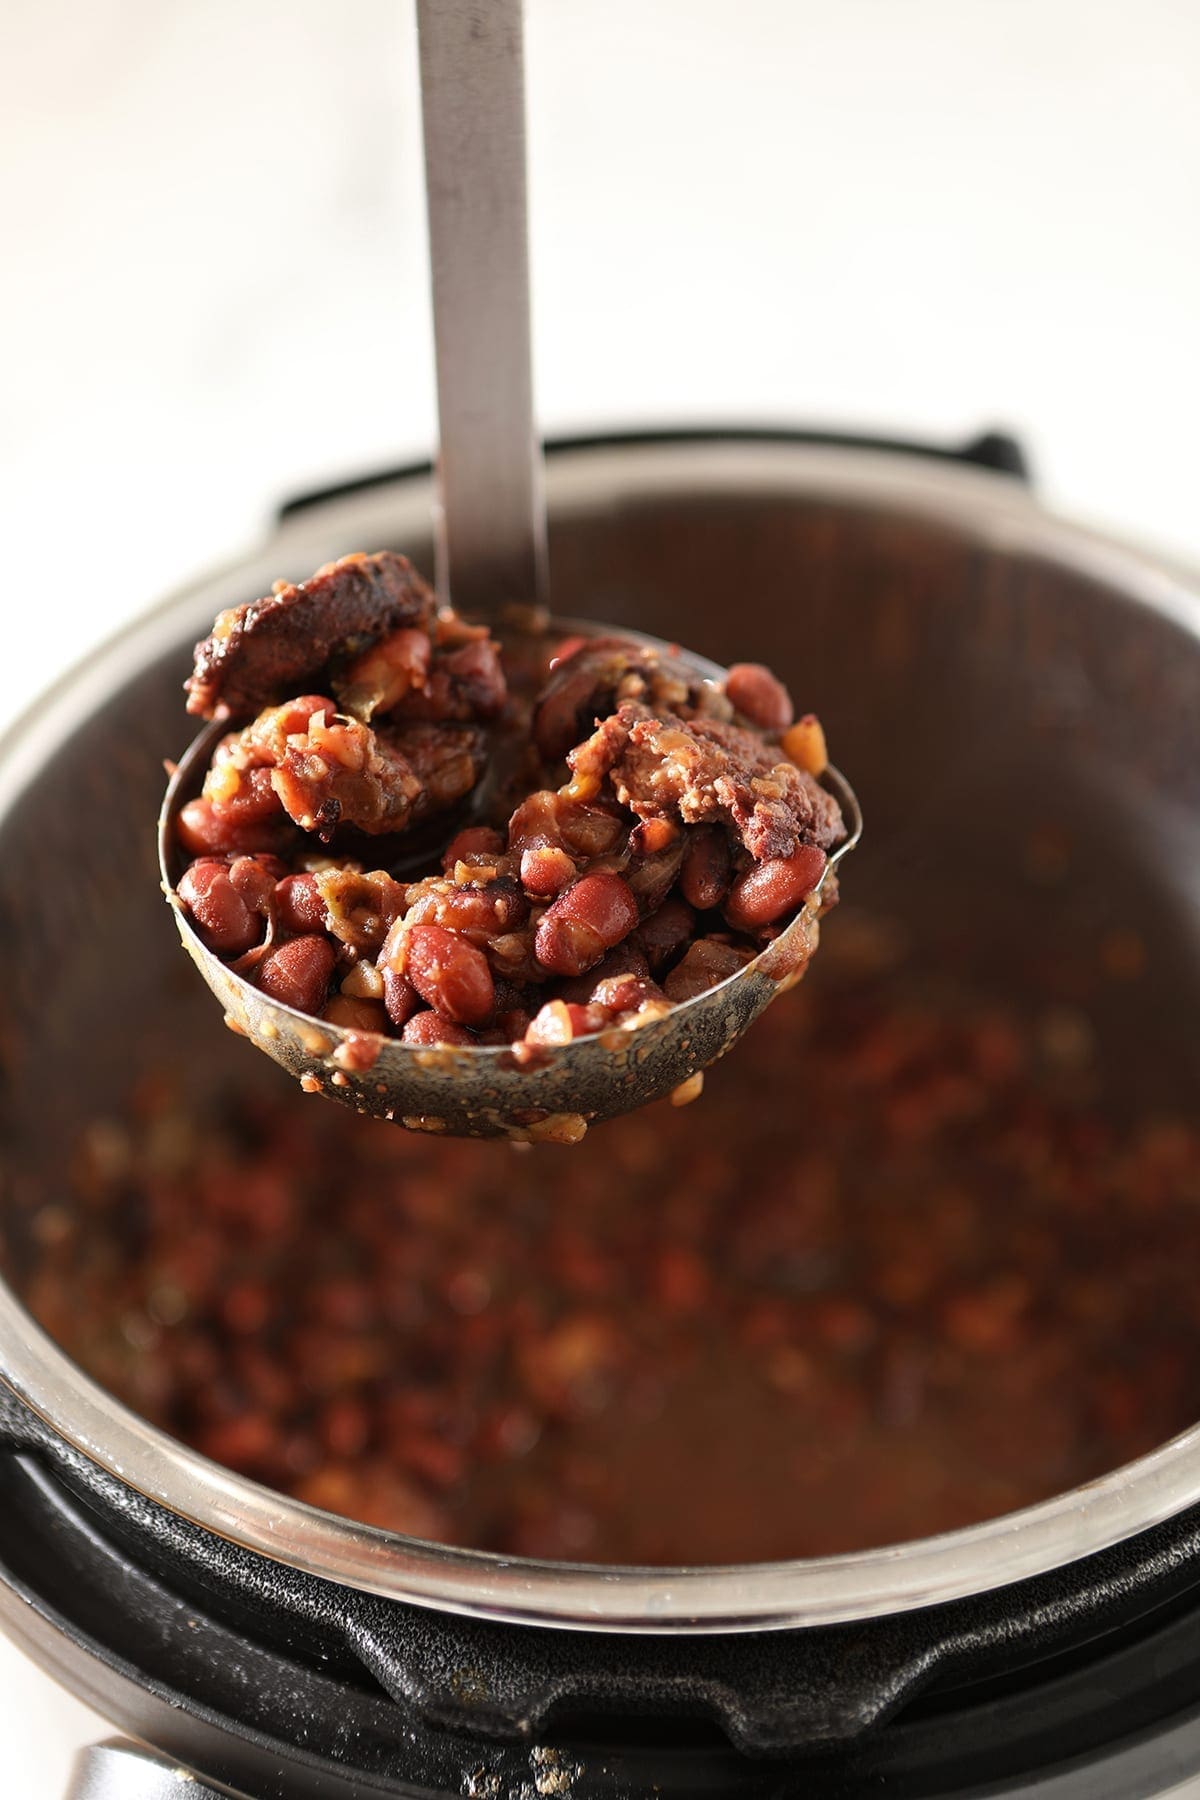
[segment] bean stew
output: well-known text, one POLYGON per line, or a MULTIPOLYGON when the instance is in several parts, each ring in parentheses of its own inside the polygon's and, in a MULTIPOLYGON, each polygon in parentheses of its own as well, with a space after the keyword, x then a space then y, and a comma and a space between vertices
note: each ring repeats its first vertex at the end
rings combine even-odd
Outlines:
MULTIPOLYGON (((847 911, 807 981, 769 1010, 710 1076, 705 1106, 682 1111, 664 1103, 606 1125, 571 1152, 418 1136, 308 1102, 269 1064, 201 1091, 186 1057, 144 1075, 123 1107, 86 1125, 67 1188, 29 1193, 22 1221, 37 1254, 13 1273, 28 1306, 84 1369, 146 1417, 227 1466, 334 1512, 450 1544, 555 1558, 644 1563, 752 1561, 859 1549, 968 1523, 1050 1496, 1140 1455, 1194 1421, 1200 1365, 1193 1259, 1200 1206, 1200 1131, 1192 1118, 1142 1099, 1126 1111, 1095 1050, 1086 1001, 1022 1000, 945 967, 914 964, 890 917, 847 911)), ((1097 992, 1135 978, 1146 951, 1128 932, 1096 953, 1097 992)))
POLYGON ((410 1045, 510 1046, 518 1063, 540 1061, 577 1036, 636 1029, 735 973, 806 907, 824 912, 838 897, 828 855, 847 835, 837 800, 821 782, 828 756, 816 716, 796 717, 789 693, 766 667, 737 663, 722 682, 704 679, 681 657, 623 637, 561 639, 536 620, 502 640, 446 610, 403 556, 347 556, 298 586, 280 583, 269 597, 223 614, 197 649, 187 704, 194 714, 229 721, 197 795, 180 808, 176 830, 181 862, 173 896, 206 946, 273 999, 361 1035, 366 1069, 372 1041, 391 1035, 410 1045))

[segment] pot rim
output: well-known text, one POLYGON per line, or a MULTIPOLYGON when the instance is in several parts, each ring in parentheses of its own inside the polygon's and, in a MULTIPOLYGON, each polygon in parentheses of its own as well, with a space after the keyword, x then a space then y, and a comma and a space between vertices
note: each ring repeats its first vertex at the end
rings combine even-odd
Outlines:
MULTIPOLYGON (((320 1511, 225 1470, 147 1423, 85 1376, 35 1323, 8 1287, 0 1281, 0 1379, 54 1434, 116 1480, 203 1529, 311 1576, 431 1609, 544 1627, 658 1634, 777 1630, 860 1620, 956 1600, 1036 1576, 1099 1552, 1200 1502, 1200 1425, 1118 1470, 1033 1506, 952 1532, 848 1554, 761 1564, 638 1569, 514 1558, 422 1542, 320 1511)), ((1113 586, 1200 640, 1200 588, 1167 562, 1044 512, 1018 480, 913 454, 830 446, 795 435, 686 434, 552 449, 547 472, 550 508, 572 511, 681 492, 803 493, 923 516, 993 547, 1015 547, 1113 586)), ((46 758, 129 671, 176 645, 190 620, 200 630, 218 604, 243 596, 265 570, 329 556, 331 514, 380 541, 429 530, 429 472, 415 470, 286 516, 261 550, 165 600, 70 671, 0 738, 0 821, 46 758)))

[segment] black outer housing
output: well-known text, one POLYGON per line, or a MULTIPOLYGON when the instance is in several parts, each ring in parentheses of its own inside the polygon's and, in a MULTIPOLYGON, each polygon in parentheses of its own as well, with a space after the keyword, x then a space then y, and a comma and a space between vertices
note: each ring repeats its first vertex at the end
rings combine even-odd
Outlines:
MULTIPOLYGON (((226 1789, 254 1797, 521 1796, 557 1791, 573 1796, 789 1796, 821 1800, 880 1791, 899 1800, 945 1794, 1049 1793, 1129 1800, 1156 1793, 1200 1766, 1200 1507, 1051 1574, 957 1602, 843 1626, 692 1637, 569 1632, 460 1618, 343 1588, 242 1549, 152 1503, 67 1445, 0 1383, 0 1624, 66 1685, 129 1732, 226 1789), (565 1788, 546 1785, 547 1745, 567 1777, 565 1788)), ((992 433, 956 454, 1012 477, 1027 472, 1019 447, 992 433)), ((826 433, 651 434, 651 441, 713 435, 921 449, 826 433)), ((285 514, 395 477, 395 471, 292 501, 285 514)))
POLYGON ((1090 1800, 1134 1800, 1200 1763, 1200 1508, 1047 1576, 939 1607, 839 1627, 687 1638, 565 1632, 458 1618, 338 1587, 234 1546, 151 1503, 67 1447, 7 1393, 0 1416, 0 1623, 59 1679, 125 1729, 211 1781, 258 1799, 462 1795, 466 1777, 479 1769, 501 1778, 495 1796, 523 1795, 546 1744, 581 1772, 570 1783, 572 1800, 601 1796, 807 1796, 828 1800, 880 1790, 899 1800, 943 1794, 1014 1793, 1056 1771, 1071 1771, 1090 1800))

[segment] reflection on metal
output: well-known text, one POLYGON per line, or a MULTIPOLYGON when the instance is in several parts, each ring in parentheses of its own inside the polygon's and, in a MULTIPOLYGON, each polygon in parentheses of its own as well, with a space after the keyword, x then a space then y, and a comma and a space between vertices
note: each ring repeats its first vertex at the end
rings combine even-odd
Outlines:
POLYGON ((128 1742, 115 1740, 84 1748, 77 1756, 64 1800, 244 1800, 229 1789, 215 1789, 152 1753, 128 1742))

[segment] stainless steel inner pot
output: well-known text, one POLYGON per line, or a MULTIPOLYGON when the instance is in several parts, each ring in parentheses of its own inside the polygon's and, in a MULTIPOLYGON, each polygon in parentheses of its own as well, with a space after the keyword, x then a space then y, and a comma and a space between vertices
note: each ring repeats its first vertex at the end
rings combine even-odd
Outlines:
MULTIPOLYGON (((1146 975, 1096 1002, 1098 1046, 1130 1096, 1194 1105, 1200 1081, 1200 603, 1195 585, 1154 560, 1046 515, 1018 480, 912 456, 778 442, 712 440, 571 448, 551 456, 549 475, 555 608, 676 636, 720 662, 751 656, 773 663, 823 715, 839 760, 859 789, 870 830, 847 876, 846 891, 904 919, 916 958, 953 957, 1003 986, 1034 935, 1050 960, 1084 927, 1134 925, 1151 948, 1146 975), (1068 833, 1073 856, 1057 885, 1041 885, 1027 867, 1029 829, 1046 820, 1068 833)), ((249 1081, 262 1078, 255 1053, 230 1037, 184 956, 157 888, 153 828, 165 756, 178 754, 189 737, 179 692, 191 645, 217 611, 350 550, 397 546, 430 564, 430 483, 420 474, 314 504, 287 517, 258 553, 169 601, 63 682, 5 736, 0 752, 0 1054, 3 1060, 3 1224, 10 1270, 19 1262, 24 1201, 59 1180, 78 1124, 114 1103, 140 1069, 185 1057, 197 1088, 236 1061, 249 1081)), ((1129 1467, 1036 1507, 954 1533, 853 1555, 743 1567, 634 1570, 515 1560, 427 1545, 321 1513, 218 1468, 132 1415, 81 1374, 36 1327, 9 1289, 0 1289, 0 1378, 66 1441, 127 1485, 225 1538, 320 1577, 434 1608, 552 1626, 660 1633, 766 1629, 861 1619, 957 1598, 1040 1573, 1112 1544, 1200 1500, 1200 1430, 1192 1430, 1129 1467)))

